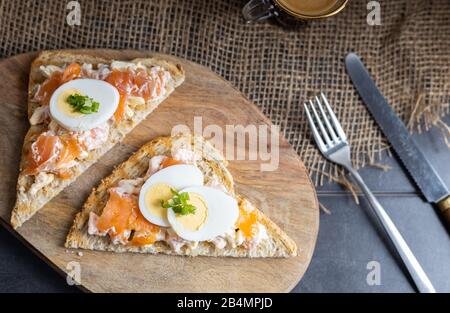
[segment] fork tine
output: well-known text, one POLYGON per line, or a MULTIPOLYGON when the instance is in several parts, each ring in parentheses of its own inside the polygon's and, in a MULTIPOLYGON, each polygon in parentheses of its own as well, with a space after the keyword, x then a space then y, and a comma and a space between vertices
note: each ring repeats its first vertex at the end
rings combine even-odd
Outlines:
POLYGON ((330 105, 327 99, 323 93, 321 93, 321 97, 323 98, 325 105, 329 114, 333 124, 338 134, 338 135, 342 141, 346 141, 347 139, 347 137, 339 122, 330 105))
POLYGON ((314 103, 310 100, 309 100, 313 113, 316 119, 317 124, 318 124, 321 131, 321 134, 324 139, 326 143, 326 144, 331 145, 331 140, 326 131, 323 124, 322 120, 318 114, 315 108, 314 103))
POLYGON ((313 136, 320 150, 323 151, 326 149, 326 146, 321 137, 319 134, 319 132, 316 127, 313 119, 309 110, 306 102, 305 101, 304 106, 307 116, 310 126, 312 130, 313 136))
POLYGON ((319 98, 316 96, 315 98, 321 113, 324 121, 327 127, 328 131, 328 132, 331 136, 333 140, 333 141, 337 142, 338 140, 338 138, 335 132, 335 131, 330 123, 329 119, 324 110, 321 102, 319 98))

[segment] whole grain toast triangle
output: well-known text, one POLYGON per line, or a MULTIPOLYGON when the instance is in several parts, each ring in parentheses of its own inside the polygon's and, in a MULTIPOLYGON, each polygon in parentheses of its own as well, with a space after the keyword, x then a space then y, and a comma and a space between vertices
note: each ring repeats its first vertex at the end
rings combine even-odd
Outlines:
MULTIPOLYGON (((167 93, 163 98, 155 100, 148 101, 142 110, 134 112, 135 114, 129 122, 111 128, 108 140, 101 148, 91 151, 89 158, 80 162, 73 169, 73 174, 71 178, 65 179, 56 178, 48 185, 33 195, 27 192, 33 182, 33 177, 19 174, 17 186, 17 199, 11 215, 11 225, 15 228, 19 227, 32 216, 48 202, 74 181, 102 156, 125 137, 133 128, 143 120, 184 81, 185 77, 183 68, 180 65, 172 63, 160 58, 141 58, 129 61, 135 63, 140 63, 146 66, 160 66, 170 72, 173 81, 167 88, 167 93)), ((44 51, 33 61, 30 71, 28 93, 28 117, 30 118, 39 104, 32 99, 36 85, 43 79, 39 69, 41 65, 60 65, 69 64, 75 62, 96 64, 113 62, 113 60, 85 54, 80 54, 62 50, 58 51, 44 51)), ((21 158, 20 167, 24 168, 26 161, 26 150, 35 135, 40 133, 46 128, 41 125, 32 125, 26 135, 24 141, 21 158)))
POLYGON ((201 241, 195 251, 185 247, 178 252, 173 250, 163 242, 157 242, 149 246, 139 247, 113 244, 108 236, 101 237, 88 234, 87 226, 90 212, 101 214, 108 198, 108 189, 114 186, 122 179, 134 179, 140 177, 147 171, 149 161, 152 156, 163 154, 168 155, 173 144, 179 141, 188 142, 194 151, 202 156, 197 164, 206 178, 213 175, 220 180, 230 194, 237 198, 239 205, 250 205, 249 201, 243 197, 236 195, 234 190, 233 179, 227 168, 227 162, 213 146, 202 138, 183 135, 179 135, 172 137, 159 137, 146 144, 128 159, 114 170, 111 175, 102 180, 99 186, 92 191, 81 211, 76 216, 72 227, 66 239, 65 247, 70 248, 77 248, 95 250, 119 252, 130 252, 154 254, 161 253, 175 255, 194 256, 199 255, 203 256, 258 257, 288 257, 297 255, 297 247, 294 241, 286 234, 272 221, 259 210, 257 212, 258 221, 266 227, 269 239, 255 248, 249 250, 240 246, 236 248, 215 249, 211 243, 201 241))

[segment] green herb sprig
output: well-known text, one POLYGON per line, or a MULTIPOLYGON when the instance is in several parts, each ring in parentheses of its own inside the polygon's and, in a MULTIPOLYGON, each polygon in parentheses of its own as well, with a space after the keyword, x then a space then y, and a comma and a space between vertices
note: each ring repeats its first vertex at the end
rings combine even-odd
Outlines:
POLYGON ((97 112, 98 112, 100 104, 92 99, 92 98, 75 93, 68 96, 67 101, 73 108, 75 112, 79 112, 83 114, 91 114, 97 112))
POLYGON ((164 208, 172 208, 175 213, 181 215, 194 214, 196 210, 195 206, 190 204, 187 202, 190 198, 188 193, 187 192, 183 192, 179 193, 175 190, 171 188, 171 191, 173 195, 173 197, 167 201, 161 200, 161 206, 164 208))

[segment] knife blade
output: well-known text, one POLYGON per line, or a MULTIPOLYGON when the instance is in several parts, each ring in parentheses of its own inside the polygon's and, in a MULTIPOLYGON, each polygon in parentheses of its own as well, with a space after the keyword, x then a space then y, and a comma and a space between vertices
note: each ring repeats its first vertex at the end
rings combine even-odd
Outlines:
POLYGON ((441 210, 447 223, 450 224, 450 191, 436 170, 410 135, 409 131, 379 90, 359 57, 354 53, 349 53, 345 59, 346 68, 353 84, 373 117, 390 143, 402 162, 428 202, 436 203, 441 210))

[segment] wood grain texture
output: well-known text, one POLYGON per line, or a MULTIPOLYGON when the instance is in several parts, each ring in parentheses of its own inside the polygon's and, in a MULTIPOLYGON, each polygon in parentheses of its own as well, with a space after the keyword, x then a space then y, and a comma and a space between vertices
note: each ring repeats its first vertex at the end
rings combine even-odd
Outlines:
MULTIPOLYGON (((299 257, 284 259, 243 259, 198 257, 190 258, 158 255, 120 254, 90 251, 83 251, 83 257, 62 247, 73 219, 92 189, 119 164, 125 160, 142 145, 156 136, 170 134, 173 126, 181 124, 188 125, 193 131, 194 117, 202 117, 203 128, 213 124, 225 129, 225 125, 270 125, 268 119, 238 91, 223 79, 204 67, 175 57, 163 56, 182 65, 186 71, 186 82, 165 102, 118 145, 59 195, 16 232, 9 225, 10 214, 15 200, 15 190, 21 146, 28 124, 26 117, 26 100, 29 65, 38 53, 28 53, 0 61, 0 120, 2 161, 0 166, 3 182, 0 187, 0 222, 60 273, 65 274, 68 262, 77 261, 81 266, 81 287, 87 291, 102 292, 288 292, 296 285, 303 275, 312 257, 319 226, 319 213, 316 195, 305 168, 290 145, 280 136, 278 170, 262 173, 259 166, 267 161, 257 160, 230 161, 229 168, 234 177, 237 192, 247 197, 272 219, 296 241, 299 249, 299 257)), ((127 59, 150 56, 148 52, 101 50, 77 50, 81 52, 119 59, 127 59)), ((238 149, 249 149, 245 146, 238 149)))

